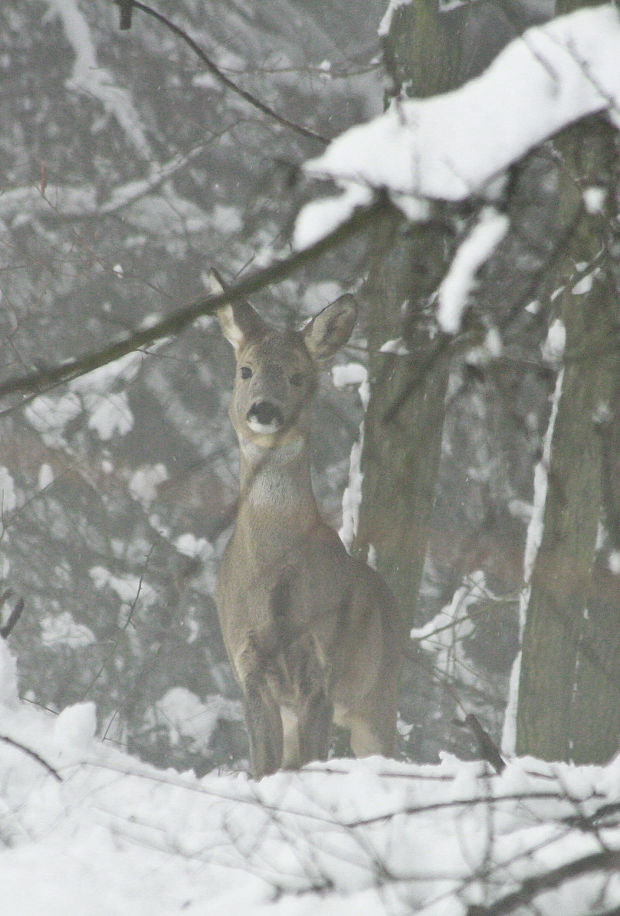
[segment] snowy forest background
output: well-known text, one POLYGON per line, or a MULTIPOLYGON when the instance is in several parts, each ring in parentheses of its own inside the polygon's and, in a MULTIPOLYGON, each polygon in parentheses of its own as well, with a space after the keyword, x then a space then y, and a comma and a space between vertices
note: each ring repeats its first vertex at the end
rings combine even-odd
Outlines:
POLYGON ((20 916, 196 913, 371 913, 476 916, 505 913, 609 916, 620 906, 620 434, 618 373, 620 21, 614 5, 579 12, 571 0, 309 2, 305 0, 189 0, 155 7, 104 0, 4 0, 0 19, 0 909, 20 916), (213 265, 275 325, 297 326, 343 292, 354 292, 361 309, 357 330, 316 396, 312 459, 318 502, 351 551, 374 563, 395 592, 411 629, 401 693, 398 759, 346 760, 346 738, 337 734, 330 761, 251 781, 240 697, 224 654, 212 598, 218 561, 229 534, 237 498, 237 447, 227 414, 234 360, 215 319, 206 276, 213 265))
MULTIPOLYGON (((226 413, 233 359, 214 319, 208 317, 64 384, 46 382, 45 369, 93 352, 207 295, 207 269, 215 265, 232 284, 289 255, 296 215, 319 190, 300 167, 346 128, 381 114, 388 98, 431 95, 474 78, 526 26, 552 17, 551 5, 522 3, 445 5, 424 39, 436 59, 407 59, 413 10, 422 33, 425 8, 366 0, 350 5, 271 0, 257 4, 184 0, 168 13, 204 54, 154 18, 135 8, 131 30, 119 31, 119 8, 108 0, 4 3, 0 11, 2 84, 0 149, 2 245, 0 334, 5 385, 0 417, 1 576, 4 622, 23 600, 22 614, 9 635, 23 701, 56 712, 79 701, 95 702, 99 736, 155 764, 206 772, 220 766, 244 769, 248 752, 239 699, 223 650, 212 600, 217 563, 233 517, 237 484, 236 446, 226 413), (11 391, 11 380, 30 376, 29 390, 11 391)), ((477 220, 485 194, 455 203, 435 201, 428 223, 408 224, 396 207, 251 297, 254 304, 272 323, 296 326, 344 291, 355 291, 362 308, 360 326, 341 363, 368 365, 385 409, 402 389, 405 407, 391 433, 376 432, 377 408, 367 416, 362 464, 365 488, 352 548, 367 557, 369 546, 415 629, 406 666, 401 707, 400 756, 431 763, 446 749, 467 760, 481 754, 471 734, 455 722, 474 712, 499 746, 523 616, 524 550, 543 450, 558 373, 562 370, 561 283, 551 273, 566 248, 560 147, 550 139, 515 164, 494 200, 510 215, 512 230, 477 279, 472 307, 448 342, 435 317, 433 298, 456 250, 477 220), (418 456, 394 474, 380 446, 397 456, 405 436, 418 456)), ((617 361, 585 442, 598 442, 598 499, 588 571, 590 615, 608 621, 599 645, 606 686, 617 699, 618 589, 617 361)), ((356 384, 364 374, 351 368, 326 380, 317 400, 313 449, 316 494, 328 520, 339 528, 352 446, 358 441, 362 410, 356 384)), ((600 262, 571 254, 575 286, 600 272, 600 262)), ((609 760, 619 737, 617 705, 605 728, 609 743, 590 759, 609 760)), ((602 363, 617 344, 617 312, 602 348, 576 357, 602 363)), ((617 233, 617 198, 609 198, 608 234, 617 233)), ((617 195, 617 165, 599 179, 617 195)), ((589 457, 573 443, 569 464, 587 464, 589 457)), ((548 582, 567 581, 565 567, 546 570, 548 582)), ((618 281, 618 239, 609 271, 612 285, 618 281)))

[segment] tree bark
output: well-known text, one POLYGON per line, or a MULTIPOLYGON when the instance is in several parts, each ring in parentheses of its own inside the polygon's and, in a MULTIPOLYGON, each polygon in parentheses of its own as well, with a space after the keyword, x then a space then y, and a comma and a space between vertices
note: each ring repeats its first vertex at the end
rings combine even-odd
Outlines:
POLYGON ((429 528, 441 447, 445 395, 448 376, 448 359, 431 336, 431 326, 424 309, 446 270, 446 250, 441 231, 424 226, 406 231, 399 216, 392 215, 385 219, 376 235, 370 273, 364 292, 371 304, 367 326, 371 394, 366 415, 362 458, 363 492, 355 549, 366 558, 370 555, 375 557, 376 566, 389 583, 409 624, 413 623, 429 536, 429 528), (381 352, 382 344, 400 337, 408 355, 381 352))
POLYGON ((562 161, 562 208, 577 213, 574 231, 556 272, 554 288, 562 290, 556 302, 567 333, 561 396, 553 436, 544 519, 544 530, 531 581, 531 590, 523 641, 517 719, 517 751, 550 759, 571 759, 578 763, 607 761, 617 749, 620 733, 620 609, 618 579, 596 568, 596 551, 604 484, 604 441, 596 427, 611 409, 613 393, 618 384, 618 359, 613 347, 618 320, 617 289, 610 252, 616 185, 614 136, 604 120, 596 118, 568 129, 555 144, 562 161), (583 192, 592 188, 606 189, 606 204, 599 212, 589 212, 583 201, 583 192))
MULTIPOLYGON (((438 347, 429 315, 430 299, 446 271, 453 242, 448 225, 409 226, 395 211, 381 220, 373 237, 369 276, 363 293, 368 304, 367 332, 369 351, 370 398, 366 415, 361 467, 363 474, 362 500, 354 550, 366 559, 370 555, 395 593, 405 620, 413 624, 429 536, 429 527, 440 454, 448 364, 438 347), (380 352, 383 343, 401 337, 409 355, 380 352)), ((433 95, 454 85, 458 68, 458 45, 445 24, 454 25, 454 17, 439 17, 435 2, 419 0, 395 10, 384 42, 385 63, 397 94, 406 87, 407 94, 419 97, 433 95)))

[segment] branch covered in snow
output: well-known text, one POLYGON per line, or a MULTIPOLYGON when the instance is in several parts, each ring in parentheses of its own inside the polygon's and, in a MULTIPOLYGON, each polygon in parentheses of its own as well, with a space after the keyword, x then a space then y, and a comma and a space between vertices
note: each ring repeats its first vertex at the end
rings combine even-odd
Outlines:
POLYGON ((408 218, 423 221, 429 216, 428 201, 461 201, 473 195, 493 198, 498 192, 497 178, 530 150, 570 124, 593 113, 606 112, 616 127, 620 126, 620 17, 613 4, 580 10, 529 30, 505 48, 482 75, 453 91, 426 100, 396 100, 385 113, 366 124, 353 127, 332 142, 322 155, 304 164, 308 175, 335 180, 342 190, 341 196, 312 202, 301 211, 296 224, 295 242, 298 248, 314 243, 324 230, 347 218, 353 208, 372 198, 373 189, 387 191, 408 218))
POLYGON ((67 83, 67 88, 93 97, 99 100, 107 114, 114 117, 139 158, 148 161, 152 160, 153 154, 142 120, 134 106, 130 93, 118 85, 109 70, 101 66, 98 61, 95 46, 87 20, 82 13, 77 0, 47 0, 50 15, 59 17, 68 40, 72 47, 74 54, 73 72, 67 83))

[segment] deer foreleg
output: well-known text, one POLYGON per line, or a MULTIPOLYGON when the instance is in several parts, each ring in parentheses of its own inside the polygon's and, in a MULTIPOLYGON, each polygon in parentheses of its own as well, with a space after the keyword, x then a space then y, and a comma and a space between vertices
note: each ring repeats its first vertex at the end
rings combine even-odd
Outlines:
POLYGON ((322 687, 317 685, 311 693, 303 698, 299 712, 299 736, 300 758, 301 764, 314 760, 327 760, 329 741, 329 733, 333 716, 333 706, 328 696, 322 687))
POLYGON ((282 760, 283 738, 282 722, 279 707, 275 702, 266 684, 258 678, 249 678, 244 685, 244 708, 249 737, 251 766, 254 778, 259 779, 274 772, 281 766, 282 760))
POLYGON ((324 663, 320 649, 316 644, 311 644, 301 656, 299 668, 299 698, 298 729, 300 756, 301 764, 314 760, 327 760, 329 741, 329 734, 333 717, 333 705, 328 692, 329 673, 324 663))

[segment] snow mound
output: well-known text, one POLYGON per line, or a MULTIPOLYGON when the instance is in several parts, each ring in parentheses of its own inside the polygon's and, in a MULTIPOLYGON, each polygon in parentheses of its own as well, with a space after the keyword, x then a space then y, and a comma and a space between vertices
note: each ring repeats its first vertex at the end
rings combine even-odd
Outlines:
POLYGON ((338 760, 310 765, 301 772, 280 772, 255 784, 246 774, 213 772, 204 777, 157 770, 94 738, 95 710, 90 702, 73 706, 56 717, 15 701, 15 664, 4 644, 0 644, 1 721, 0 760, 1 809, 0 900, 4 912, 26 916, 81 914, 88 916, 161 916, 180 912, 201 916, 239 912, 284 916, 315 913, 348 914, 355 907, 370 915, 424 913, 428 916, 464 916, 471 904, 485 906, 525 886, 525 904, 544 916, 584 916, 620 905, 620 881, 617 864, 620 848, 620 761, 605 768, 549 764, 532 759, 513 760, 500 777, 488 772, 486 763, 466 763, 446 754, 438 766, 421 766, 374 757, 364 761, 338 760), (576 878, 555 880, 568 863, 574 863, 576 878))

